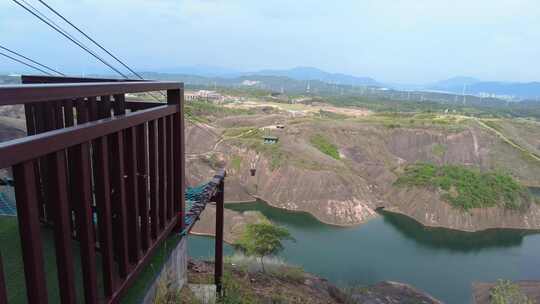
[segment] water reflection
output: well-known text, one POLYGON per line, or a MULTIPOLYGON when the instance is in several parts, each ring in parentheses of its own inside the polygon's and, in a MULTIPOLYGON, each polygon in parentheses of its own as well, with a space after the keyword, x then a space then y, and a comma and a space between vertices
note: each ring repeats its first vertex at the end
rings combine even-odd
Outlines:
POLYGON ((393 227, 403 236, 414 241, 423 246, 436 249, 445 249, 458 252, 473 252, 491 248, 499 248, 521 246, 524 238, 527 235, 538 233, 533 231, 500 229, 494 229, 478 232, 466 232, 441 228, 433 228, 425 227, 409 217, 382 210, 378 212, 383 216, 384 222, 389 224, 393 227))
MULTIPOLYGON (((474 252, 491 248, 505 248, 521 246, 525 236, 532 234, 539 233, 537 231, 499 229, 494 229, 478 232, 466 232, 442 228, 435 228, 425 227, 416 221, 406 216, 378 209, 378 213, 382 216, 384 223, 392 227, 401 235, 407 239, 412 240, 418 245, 433 249, 444 249, 456 252, 474 252)), ((277 224, 284 225, 295 232, 300 231, 308 232, 333 233, 352 229, 361 232, 365 226, 361 225, 353 228, 346 228, 328 225, 320 222, 309 213, 301 212, 289 211, 273 207, 262 201, 250 203, 227 204, 227 208, 232 210, 239 211, 255 210, 260 212, 277 224)), ((537 189, 539 194, 540 194, 540 189, 537 189)))
POLYGON ((329 229, 338 228, 332 226, 326 225, 317 220, 315 217, 308 213, 304 212, 291 211, 274 207, 263 201, 258 200, 258 201, 246 203, 236 203, 226 204, 226 208, 232 210, 241 212, 251 210, 260 212, 275 223, 298 229, 314 231, 320 230, 321 231, 326 231, 329 229))
MULTIPOLYGON (((465 304, 470 302, 472 281, 494 281, 501 278, 514 280, 525 279, 536 279, 540 276, 538 260, 540 249, 540 235, 525 237, 533 232, 518 230, 495 230, 473 233, 469 233, 439 228, 425 228, 417 222, 403 215, 381 212, 381 216, 358 226, 346 228, 323 224, 307 213, 293 212, 272 207, 261 201, 253 203, 225 205, 227 208, 239 211, 257 210, 261 212, 272 221, 289 229, 296 242, 284 242, 285 250, 279 255, 291 264, 300 266, 308 271, 322 276, 339 285, 365 285, 384 280, 405 282, 424 290, 447 303, 465 304)), ((189 247, 190 255, 202 257, 213 256, 213 239, 199 237, 195 238, 191 237, 189 247)), ((234 251, 229 247, 229 252, 234 251)))

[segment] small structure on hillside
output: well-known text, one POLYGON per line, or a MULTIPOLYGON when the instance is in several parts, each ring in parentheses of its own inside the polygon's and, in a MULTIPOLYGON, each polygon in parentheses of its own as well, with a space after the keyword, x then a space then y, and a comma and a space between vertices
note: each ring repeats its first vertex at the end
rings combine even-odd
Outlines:
POLYGON ((255 157, 250 161, 250 174, 252 177, 255 176, 256 172, 256 169, 259 158, 259 154, 257 153, 255 157))
POLYGON ((279 140, 279 138, 275 136, 264 136, 264 144, 276 144, 279 140))

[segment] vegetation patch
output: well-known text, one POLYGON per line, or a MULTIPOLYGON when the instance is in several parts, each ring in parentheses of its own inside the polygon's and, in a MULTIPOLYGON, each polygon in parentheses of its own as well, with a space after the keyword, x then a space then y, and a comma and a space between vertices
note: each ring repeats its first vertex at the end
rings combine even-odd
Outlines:
POLYGON ((501 125, 499 125, 496 121, 492 120, 483 120, 484 123, 488 126, 492 128, 497 131, 502 132, 504 132, 504 130, 501 125))
POLYGON ((277 148, 275 149, 271 149, 271 151, 274 151, 269 155, 271 156, 270 163, 270 169, 273 170, 274 170, 280 167, 286 158, 284 153, 280 150, 277 148))
POLYGON ((490 290, 490 304, 534 304, 535 301, 524 294, 519 286, 507 280, 499 280, 495 286, 490 290))
POLYGON ((261 130, 257 128, 232 128, 226 130, 223 134, 224 138, 231 144, 241 147, 246 147, 254 150, 268 158, 270 161, 270 168, 272 171, 282 166, 287 159, 287 155, 281 148, 281 143, 271 144, 263 144, 263 134, 261 130))
POLYGON ((321 118, 325 118, 335 120, 341 120, 349 118, 347 115, 333 112, 329 111, 326 111, 321 109, 319 112, 321 118))
POLYGON ((270 170, 276 170, 284 164, 287 159, 287 155, 281 148, 281 143, 273 144, 264 144, 260 141, 252 142, 250 147, 261 153, 270 159, 270 170))
POLYGON ((434 155, 439 157, 443 157, 447 150, 447 146, 443 144, 434 144, 432 148, 432 152, 434 155))
POLYGON ((425 187, 433 187, 443 192, 442 198, 455 207, 467 210, 474 208, 482 208, 496 206, 502 206, 509 209, 518 209, 522 207, 527 207, 532 198, 529 191, 508 174, 500 172, 482 172, 478 170, 456 165, 447 165, 439 166, 431 164, 417 164, 408 166, 396 182, 397 185, 401 185, 425 187))
POLYGON ((238 128, 229 128, 224 131, 223 136, 226 138, 230 138, 251 139, 260 139, 262 140, 263 133, 262 132, 259 128, 245 127, 240 127, 238 128))
POLYGON ((373 123, 383 125, 389 129, 406 128, 417 128, 440 129, 450 132, 460 132, 464 130, 465 123, 463 119, 454 115, 448 114, 437 114, 428 112, 416 113, 388 112, 376 112, 375 114, 364 117, 358 118, 355 120, 361 123, 373 123))
POLYGON ((237 171, 239 171, 241 166, 242 160, 240 156, 236 155, 234 155, 231 160, 231 168, 232 168, 237 171))
POLYGON ((242 236, 234 246, 249 256, 256 256, 260 258, 260 260, 263 272, 265 272, 264 261, 264 257, 275 255, 284 249, 282 242, 284 240, 294 240, 286 228, 276 226, 269 222, 261 222, 263 223, 248 224, 242 236))
POLYGON ((200 160, 204 163, 205 163, 210 167, 215 170, 223 168, 225 165, 224 161, 220 159, 220 157, 215 153, 209 154, 211 155, 201 157, 200 160))
POLYGON ((238 109, 225 107, 211 103, 198 101, 192 101, 185 104, 184 109, 187 118, 193 120, 203 122, 208 122, 208 116, 219 117, 224 117, 234 115, 245 115, 254 114, 255 112, 251 110, 243 109, 238 109))
POLYGON ((223 277, 223 288, 225 292, 223 297, 219 303, 224 304, 247 304, 258 303, 256 296, 252 290, 244 282, 235 278, 230 270, 225 270, 223 277))
POLYGON ((310 138, 310 143, 321 152, 335 159, 339 160, 340 158, 339 152, 337 147, 328 140, 327 138, 320 134, 316 134, 310 138))

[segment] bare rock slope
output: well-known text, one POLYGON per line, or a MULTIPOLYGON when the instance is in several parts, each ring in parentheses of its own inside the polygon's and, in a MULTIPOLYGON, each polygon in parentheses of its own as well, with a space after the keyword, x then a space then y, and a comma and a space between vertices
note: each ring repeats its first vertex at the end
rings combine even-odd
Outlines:
POLYGON ((540 209, 535 204, 526 210, 512 212, 498 207, 467 212, 452 207, 441 199, 437 192, 411 188, 404 191, 393 185, 404 166, 418 162, 429 162, 439 164, 459 164, 487 170, 505 170, 525 185, 540 186, 540 162, 530 158, 475 121, 469 120, 457 123, 440 123, 412 122, 408 125, 393 126, 371 118, 359 119, 331 120, 307 118, 300 119, 277 115, 251 115, 225 118, 214 122, 212 127, 189 126, 188 132, 188 156, 190 183, 195 184, 202 181, 218 167, 225 165, 228 170, 226 197, 227 201, 247 201, 259 198, 274 206, 291 210, 309 212, 322 222, 338 225, 354 225, 362 223, 377 215, 375 210, 380 207, 407 215, 428 226, 437 226, 469 231, 474 231, 497 227, 512 228, 540 229, 540 209), (339 150, 339 160, 317 149, 310 141, 315 135, 321 135, 339 150), (280 141, 274 145, 262 145, 262 135, 276 135, 280 141), (284 124, 284 129, 273 128, 277 121, 284 124), (237 130, 237 134, 227 134, 231 129, 237 130), (251 168, 257 169, 255 175, 251 176, 251 168))

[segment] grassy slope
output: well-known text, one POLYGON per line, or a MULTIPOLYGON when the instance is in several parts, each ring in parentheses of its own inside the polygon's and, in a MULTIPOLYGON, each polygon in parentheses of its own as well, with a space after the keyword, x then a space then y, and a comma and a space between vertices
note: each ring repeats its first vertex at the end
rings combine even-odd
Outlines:
POLYGON ((340 159, 340 155, 337 147, 328 140, 324 135, 320 134, 316 134, 310 138, 310 143, 321 152, 335 159, 340 159))
POLYGON ((430 164, 418 164, 408 166, 405 171, 396 182, 397 185, 428 187, 433 187, 442 191, 442 198, 454 206, 465 210, 477 208, 500 206, 510 209, 518 209, 527 206, 527 203, 531 201, 531 196, 527 189, 522 186, 510 176, 501 172, 481 172, 477 170, 455 165, 448 165, 438 166, 430 164))
POLYGON ((247 115, 255 113, 251 110, 241 109, 237 109, 229 108, 217 105, 210 103, 197 101, 186 102, 184 107, 186 118, 192 120, 202 122, 209 122, 211 118, 216 117, 222 117, 232 115, 247 115))
MULTIPOLYGON (((245 304, 268 303, 312 303, 316 304, 329 303, 337 303, 340 302, 330 296, 324 290, 325 287, 321 286, 319 290, 304 283, 308 275, 301 268, 289 266, 282 263, 272 265, 268 258, 267 272, 263 273, 256 269, 259 263, 258 259, 252 259, 248 262, 240 260, 235 260, 233 264, 226 259, 224 266, 223 287, 225 292, 223 297, 219 303, 226 304, 245 304)), ((207 264, 208 268, 204 267, 202 271, 198 272, 191 271, 187 274, 189 283, 200 284, 208 284, 213 282, 212 270, 213 264, 207 264)), ((190 293, 185 287, 180 293, 180 298, 190 293)), ((181 303, 198 303, 195 301, 181 301, 181 303)))

